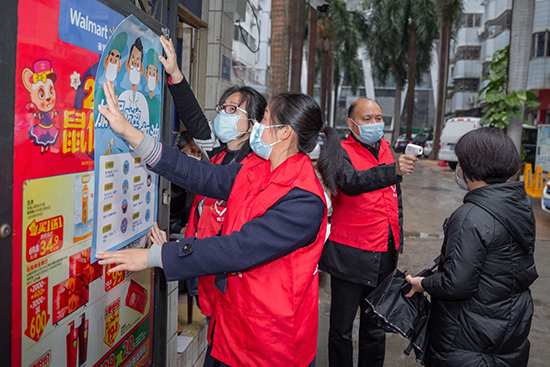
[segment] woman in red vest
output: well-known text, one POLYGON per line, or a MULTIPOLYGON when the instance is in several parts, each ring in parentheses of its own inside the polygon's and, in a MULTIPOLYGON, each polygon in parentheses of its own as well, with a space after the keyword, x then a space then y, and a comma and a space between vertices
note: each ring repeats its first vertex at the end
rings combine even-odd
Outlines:
POLYGON ((227 200, 227 213, 221 236, 200 239, 188 238, 176 243, 166 243, 160 231, 154 230, 154 245, 149 249, 99 253, 100 264, 116 264, 114 271, 129 270, 136 271, 155 266, 163 267, 168 280, 173 280, 216 273, 217 298, 212 319, 213 327, 207 363, 211 366, 314 366, 317 340, 318 310, 318 264, 326 233, 327 211, 324 193, 307 153, 314 149, 320 132, 324 131, 326 138, 317 165, 327 188, 334 192, 341 176, 342 154, 337 133, 323 123, 320 108, 312 98, 300 93, 284 93, 274 98, 266 110, 262 123, 255 123, 250 135, 250 145, 256 154, 241 165, 235 163, 223 166, 197 161, 137 130, 128 123, 116 105, 113 87, 110 83, 104 85, 108 109, 101 108, 100 112, 109 120, 113 130, 125 137, 152 170, 190 190, 210 197, 227 200))
MULTIPOLYGON (((171 41, 161 35, 161 41, 167 58, 159 57, 166 71, 170 75, 168 86, 174 101, 177 113, 190 135, 209 159, 211 163, 224 165, 233 162, 240 163, 248 157, 251 151, 248 141, 249 136, 254 120, 262 120, 267 103, 264 97, 255 89, 245 86, 232 86, 224 91, 216 108, 217 115, 212 125, 203 113, 188 83, 177 64, 176 52, 171 41)), ((225 218, 226 208, 226 201, 195 195, 185 231, 185 237, 192 237, 203 238, 217 235, 220 231, 225 218)), ((212 315, 215 298, 214 275, 199 278, 198 291, 201 312, 208 317, 212 315)))

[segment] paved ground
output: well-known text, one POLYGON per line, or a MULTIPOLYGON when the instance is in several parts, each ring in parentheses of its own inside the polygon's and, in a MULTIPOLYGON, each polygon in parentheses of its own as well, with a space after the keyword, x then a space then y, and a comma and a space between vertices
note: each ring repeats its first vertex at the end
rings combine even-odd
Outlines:
MULTIPOLYGON (((406 176, 402 185, 404 202, 404 213, 405 251, 399 262, 399 268, 414 273, 420 271, 440 253, 443 220, 451 214, 461 203, 465 192, 457 187, 454 181, 454 172, 447 168, 438 167, 433 161, 422 160, 418 165, 415 174, 406 176)), ((550 349, 547 342, 550 335, 550 293, 548 292, 550 279, 550 214, 543 212, 540 208, 540 200, 532 199, 537 221, 537 240, 535 256, 539 277, 531 288, 535 305, 535 314, 530 334, 531 350, 529 367, 545 367, 550 365, 550 349)), ((322 272, 320 283, 320 316, 317 367, 328 367, 327 356, 328 325, 330 301, 330 277, 322 272)), ((408 357, 402 353, 409 343, 398 335, 388 335, 385 367, 406 367, 419 366, 412 356, 408 357)), ((354 329, 354 348, 357 355, 357 338, 358 318, 356 318, 354 329)))

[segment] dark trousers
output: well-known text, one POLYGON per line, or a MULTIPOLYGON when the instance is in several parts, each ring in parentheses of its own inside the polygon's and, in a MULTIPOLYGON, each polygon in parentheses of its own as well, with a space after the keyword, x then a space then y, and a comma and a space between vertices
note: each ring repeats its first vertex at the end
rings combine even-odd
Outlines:
POLYGON ((331 276, 331 298, 329 344, 329 367, 353 367, 353 354, 352 333, 353 323, 359 306, 360 308, 359 347, 359 360, 358 367, 383 367, 385 352, 385 331, 379 328, 370 316, 365 313, 367 306, 365 299, 375 288, 350 282, 331 276))

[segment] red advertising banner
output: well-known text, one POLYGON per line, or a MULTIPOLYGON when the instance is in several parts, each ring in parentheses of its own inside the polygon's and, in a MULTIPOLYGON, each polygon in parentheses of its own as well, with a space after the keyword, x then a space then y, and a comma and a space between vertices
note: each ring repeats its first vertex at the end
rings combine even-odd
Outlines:
MULTIPOLYGON (((105 62, 102 53, 116 27, 125 18, 97 0, 19 0, 17 40, 14 137, 13 241, 12 336, 11 367, 79 366, 98 366, 115 359, 115 366, 150 366, 152 362, 153 276, 150 270, 134 273, 106 274, 103 266, 91 262, 91 247, 94 219, 94 93, 98 65, 105 62), (124 303, 131 283, 139 284, 148 300, 139 304, 139 312, 124 303), (106 308, 110 313, 106 319, 106 308)), ((142 237, 129 244, 127 248, 144 248, 149 238, 142 237)))

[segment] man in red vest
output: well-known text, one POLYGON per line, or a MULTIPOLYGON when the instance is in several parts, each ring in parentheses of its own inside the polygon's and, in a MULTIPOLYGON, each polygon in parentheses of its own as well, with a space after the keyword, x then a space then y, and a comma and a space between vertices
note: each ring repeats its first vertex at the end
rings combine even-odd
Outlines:
POLYGON ((383 367, 385 351, 385 332, 376 326, 370 315, 365 313, 367 306, 365 299, 376 286, 382 280, 396 268, 398 253, 402 253, 402 212, 400 183, 404 174, 413 172, 417 158, 409 155, 401 155, 396 163, 387 141, 383 137, 384 123, 381 108, 375 101, 364 98, 356 101, 349 107, 347 123, 351 133, 343 143, 345 168, 343 182, 339 185, 338 195, 332 197, 331 232, 320 261, 320 269, 331 274, 331 299, 329 345, 329 366, 334 367, 353 367, 352 327, 359 306, 361 310, 359 336, 359 367, 383 367))

